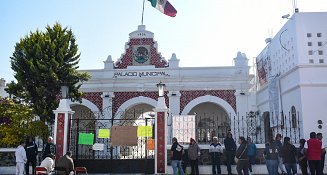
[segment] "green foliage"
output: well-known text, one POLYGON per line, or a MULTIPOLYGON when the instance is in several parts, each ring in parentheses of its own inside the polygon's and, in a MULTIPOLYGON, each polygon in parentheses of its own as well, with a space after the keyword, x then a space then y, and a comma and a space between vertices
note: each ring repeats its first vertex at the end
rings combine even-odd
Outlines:
POLYGON ((35 117, 30 106, 17 103, 10 99, 0 97, 0 145, 10 147, 17 146, 20 140, 24 139, 27 136, 34 136, 32 137, 38 136, 45 139, 48 135, 48 128, 45 123, 39 120, 35 121, 35 117))
POLYGON ((77 72, 80 54, 78 52, 78 48, 75 37, 71 29, 63 28, 60 24, 56 23, 53 27, 47 26, 45 32, 37 31, 33 32, 21 39, 15 46, 15 50, 11 58, 11 67, 15 72, 14 76, 18 82, 11 81, 8 85, 7 92, 12 95, 15 100, 24 102, 30 104, 34 110, 35 114, 39 116, 42 121, 46 121, 52 123, 54 119, 54 115, 52 110, 56 109, 58 105, 61 85, 65 85, 69 87, 69 97, 74 101, 81 101, 82 93, 78 91, 83 81, 87 81, 90 76, 86 73, 77 72))

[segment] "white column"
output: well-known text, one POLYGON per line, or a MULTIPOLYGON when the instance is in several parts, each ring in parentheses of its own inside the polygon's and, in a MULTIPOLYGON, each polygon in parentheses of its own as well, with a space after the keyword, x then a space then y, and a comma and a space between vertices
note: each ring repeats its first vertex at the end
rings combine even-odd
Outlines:
POLYGON ((56 156, 58 157, 62 156, 67 152, 68 148, 67 149, 68 143, 68 134, 69 136, 70 119, 74 111, 71 110, 70 105, 70 100, 68 99, 61 99, 59 105, 59 107, 55 110, 53 110, 53 111, 55 115, 54 137, 54 142, 56 145, 56 156))
POLYGON ((167 170, 167 146, 166 148, 167 142, 167 119, 166 121, 168 109, 165 103, 165 99, 164 97, 160 97, 159 96, 158 101, 156 108, 154 108, 154 112, 156 112, 155 123, 155 174, 166 174, 167 170))
POLYGON ((232 118, 232 131, 234 135, 234 129, 236 129, 236 135, 233 137, 235 138, 239 138, 237 137, 242 136, 246 137, 247 136, 246 131, 247 124, 246 121, 246 115, 248 111, 249 113, 249 93, 244 91, 236 90, 235 94, 236 98, 236 112, 235 121, 233 121, 233 117, 234 119, 233 115, 232 118), (242 134, 245 133, 245 136, 242 134), (233 128, 234 126, 236 127, 234 128, 233 128), (243 116, 243 120, 242 118, 243 116), (235 125, 234 124, 235 122, 235 125))
POLYGON ((111 119, 112 115, 112 107, 114 95, 114 92, 103 92, 102 96, 101 94, 102 102, 102 110, 105 117, 105 119, 111 119))

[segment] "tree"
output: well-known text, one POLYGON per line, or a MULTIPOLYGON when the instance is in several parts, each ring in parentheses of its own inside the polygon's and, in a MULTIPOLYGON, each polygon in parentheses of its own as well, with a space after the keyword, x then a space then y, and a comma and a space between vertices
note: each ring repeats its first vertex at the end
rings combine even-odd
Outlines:
POLYGON ((42 121, 47 121, 53 124, 54 118, 53 110, 57 108, 59 100, 61 86, 65 85, 69 87, 69 99, 81 101, 82 93, 78 91, 82 82, 89 80, 89 74, 77 72, 80 54, 78 52, 78 48, 75 37, 71 29, 63 28, 60 24, 56 23, 53 27, 47 26, 44 32, 38 30, 20 39, 20 42, 16 43, 14 52, 11 58, 11 67, 14 71, 14 77, 16 78, 17 82, 12 81, 6 90, 14 99, 31 105, 34 110, 34 113, 39 116, 42 121))
POLYGON ((19 141, 29 136, 35 137, 38 136, 45 140, 48 135, 48 128, 45 123, 39 120, 35 120, 35 116, 32 111, 34 110, 30 106, 22 104, 15 102, 11 99, 7 98, 0 98, 0 146, 8 147, 15 146, 19 143, 19 141))

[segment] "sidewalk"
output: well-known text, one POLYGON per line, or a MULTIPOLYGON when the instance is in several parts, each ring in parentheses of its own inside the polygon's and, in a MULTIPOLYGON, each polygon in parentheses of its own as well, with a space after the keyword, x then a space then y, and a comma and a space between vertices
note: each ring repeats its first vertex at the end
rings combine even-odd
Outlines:
MULTIPOLYGON (((14 166, 10 166, 8 167, 0 167, 0 174, 3 175, 15 175, 15 168, 14 166)), ((109 173, 101 174, 92 174, 88 173, 88 175, 114 175, 109 173)), ((127 175, 125 174, 114 174, 117 175, 127 175)), ((134 174, 132 175, 136 175, 138 174, 134 174)), ((127 174, 130 175, 132 174, 127 174)))

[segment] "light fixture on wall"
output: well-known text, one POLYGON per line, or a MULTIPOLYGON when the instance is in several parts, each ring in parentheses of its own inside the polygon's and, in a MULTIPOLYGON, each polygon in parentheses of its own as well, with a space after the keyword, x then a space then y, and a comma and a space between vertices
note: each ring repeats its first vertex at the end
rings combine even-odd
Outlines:
POLYGON ((164 87, 167 86, 160 81, 157 85, 158 89, 159 97, 163 97, 164 95, 164 87))

